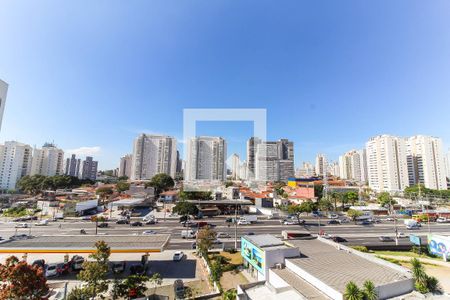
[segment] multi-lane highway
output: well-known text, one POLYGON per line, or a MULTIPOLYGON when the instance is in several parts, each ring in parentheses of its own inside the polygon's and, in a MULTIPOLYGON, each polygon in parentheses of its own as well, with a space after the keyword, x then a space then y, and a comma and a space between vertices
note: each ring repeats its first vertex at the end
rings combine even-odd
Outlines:
MULTIPOLYGON (((321 230, 331 235, 345 238, 349 244, 356 245, 368 245, 376 243, 381 243, 378 238, 381 236, 386 236, 395 237, 395 228, 393 222, 385 221, 379 224, 367 225, 355 225, 352 223, 347 223, 339 225, 326 225, 327 220, 322 219, 320 229, 317 219, 308 219, 305 225, 282 225, 279 220, 264 220, 260 219, 258 223, 249 225, 242 225, 237 227, 237 237, 251 233, 256 234, 272 234, 280 237, 283 230, 307 230, 316 235, 321 230)), ((14 229, 16 223, 6 221, 0 222, 0 236, 5 239, 15 234, 30 234, 35 236, 44 235, 80 235, 80 230, 84 229, 87 234, 95 234, 95 222, 72 219, 63 221, 51 222, 45 226, 34 226, 35 221, 27 223, 32 226, 29 228, 14 229)), ((185 229, 176 219, 169 219, 153 225, 145 225, 141 227, 133 227, 129 225, 120 225, 110 220, 108 228, 98 228, 98 235, 134 235, 141 234, 146 230, 153 230, 157 233, 171 234, 170 249, 190 249, 194 239, 181 239, 181 231, 185 229)), ((428 227, 426 223, 421 229, 412 231, 407 230, 405 224, 399 223, 397 225, 398 231, 407 235, 412 233, 421 236, 426 236, 429 231, 433 233, 450 235, 450 224, 439 224, 433 223, 428 227)), ((235 229, 234 224, 226 223, 224 217, 217 217, 210 219, 204 219, 209 223, 215 225, 216 232, 223 232, 229 234, 230 238, 221 239, 224 243, 226 247, 234 247, 234 235, 235 229)), ((400 238, 400 244, 409 244, 409 238, 400 238)))

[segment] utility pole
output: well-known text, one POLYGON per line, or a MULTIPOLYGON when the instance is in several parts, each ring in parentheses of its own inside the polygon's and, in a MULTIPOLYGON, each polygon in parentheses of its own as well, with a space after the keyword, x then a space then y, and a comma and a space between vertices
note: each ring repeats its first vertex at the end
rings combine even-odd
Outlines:
MULTIPOLYGON (((234 220, 235 230, 234 234, 235 236, 235 248, 237 251, 237 200, 239 199, 236 199, 235 206, 235 216, 234 220)), ((241 193, 240 198, 242 198, 242 194, 241 193)))

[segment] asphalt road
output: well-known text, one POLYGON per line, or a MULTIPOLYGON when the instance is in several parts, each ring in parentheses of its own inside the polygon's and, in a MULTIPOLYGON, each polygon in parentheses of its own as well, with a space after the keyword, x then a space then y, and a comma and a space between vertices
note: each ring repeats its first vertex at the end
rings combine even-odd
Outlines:
MULTIPOLYGON (((271 234, 281 237, 282 230, 307 230, 316 235, 321 230, 334 236, 339 236, 345 238, 350 245, 395 244, 392 242, 379 242, 379 236, 395 236, 395 228, 393 222, 385 221, 379 224, 367 225, 355 225, 352 223, 347 223, 339 225, 325 225, 327 220, 322 219, 320 228, 316 219, 308 219, 305 226, 293 225, 281 225, 279 220, 261 220, 255 224, 238 226, 237 231, 237 238, 250 233, 257 234, 271 234)), ((77 220, 68 220, 52 222, 45 226, 34 226, 35 221, 26 223, 31 224, 31 228, 26 228, 14 229, 15 223, 0 220, 0 236, 5 239, 15 234, 48 235, 79 235, 81 228, 85 230, 87 234, 95 234, 95 224, 89 221, 77 220)), ((153 230, 157 233, 171 234, 171 241, 168 249, 189 249, 194 239, 188 239, 186 240, 181 238, 181 232, 184 228, 179 224, 178 220, 170 219, 172 220, 161 221, 157 224, 153 225, 145 225, 141 227, 133 227, 129 225, 119 225, 112 221, 108 222, 108 228, 98 228, 98 234, 117 235, 126 235, 141 234, 146 230, 153 230)), ((450 223, 444 224, 430 223, 429 229, 426 223, 420 230, 407 230, 405 225, 398 221, 397 227, 398 231, 407 235, 412 233, 424 237, 428 234, 428 230, 433 233, 450 235, 450 223)), ((215 230, 219 232, 229 233, 230 238, 221 239, 224 243, 225 247, 234 247, 234 235, 235 229, 233 224, 228 225, 223 217, 202 220, 212 224, 216 225, 215 230)), ((408 244, 410 243, 408 238, 401 238, 399 244, 408 244)))

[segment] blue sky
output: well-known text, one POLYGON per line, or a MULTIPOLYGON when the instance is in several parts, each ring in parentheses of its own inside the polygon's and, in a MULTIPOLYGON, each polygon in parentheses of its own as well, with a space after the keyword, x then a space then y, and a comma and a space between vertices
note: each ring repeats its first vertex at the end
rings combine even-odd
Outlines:
MULTIPOLYGON (((317 152, 327 153, 333 160, 342 153, 356 147, 362 147, 370 136, 385 133, 400 135, 427 134, 442 137, 447 146, 450 140, 450 1, 442 1, 219 1, 3 1, 0 6, 0 77, 10 85, 0 141, 15 140, 40 146, 46 141, 55 141, 62 149, 76 149, 80 153, 92 152, 100 161, 100 168, 117 167, 119 156, 131 152, 133 139, 141 132, 163 133, 182 138, 182 113, 184 108, 266 108, 269 139, 288 138, 295 142, 296 162, 312 160, 317 152)), ((252 125, 244 121, 231 124, 211 123, 198 125, 198 134, 223 135, 229 140, 229 152, 245 153, 245 140, 252 131, 252 125)))

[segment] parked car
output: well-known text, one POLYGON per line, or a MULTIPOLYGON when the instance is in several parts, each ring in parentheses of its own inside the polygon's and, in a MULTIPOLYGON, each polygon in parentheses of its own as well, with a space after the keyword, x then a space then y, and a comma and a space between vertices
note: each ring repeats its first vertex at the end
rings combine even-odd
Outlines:
POLYGON ((50 277, 57 276, 58 274, 57 264, 53 263, 54 264, 48 264, 45 271, 45 275, 47 278, 50 277))
POLYGON ((71 265, 73 271, 77 271, 82 270, 82 264, 83 264, 85 260, 82 256, 76 255, 74 255, 70 261, 71 265))
POLYGON ((146 274, 146 268, 141 264, 132 264, 130 268, 130 275, 142 275, 146 274))
POLYGON ((436 222, 439 223, 445 223, 450 222, 450 219, 448 219, 444 217, 440 217, 436 219, 436 222))
POLYGON ((336 219, 331 219, 333 220, 330 220, 326 223, 332 225, 338 225, 342 223, 340 221, 336 219))
POLYGON ((116 274, 123 273, 125 271, 126 267, 126 262, 124 261, 120 262, 112 262, 111 264, 111 268, 112 272, 116 274))
POLYGON ((390 242, 394 241, 392 237, 384 236, 380 236, 379 239, 381 242, 390 242))
POLYGON ((140 226, 139 227, 143 226, 142 222, 138 221, 131 223, 130 225, 134 227, 140 226))
POLYGON ((127 219, 118 219, 120 220, 116 221, 116 224, 129 224, 129 220, 127 219))
POLYGON ((70 268, 70 264, 68 263, 58 263, 57 266, 57 271, 58 275, 64 275, 69 273, 70 268))
POLYGON ((175 297, 175 299, 184 299, 184 295, 185 289, 183 281, 180 279, 178 279, 174 281, 173 285, 175 297))
POLYGON ((100 228, 104 228, 108 227, 108 223, 104 222, 101 223, 96 226, 100 228))
POLYGON ((173 261, 181 261, 184 257, 184 253, 181 251, 176 251, 173 256, 173 261))

